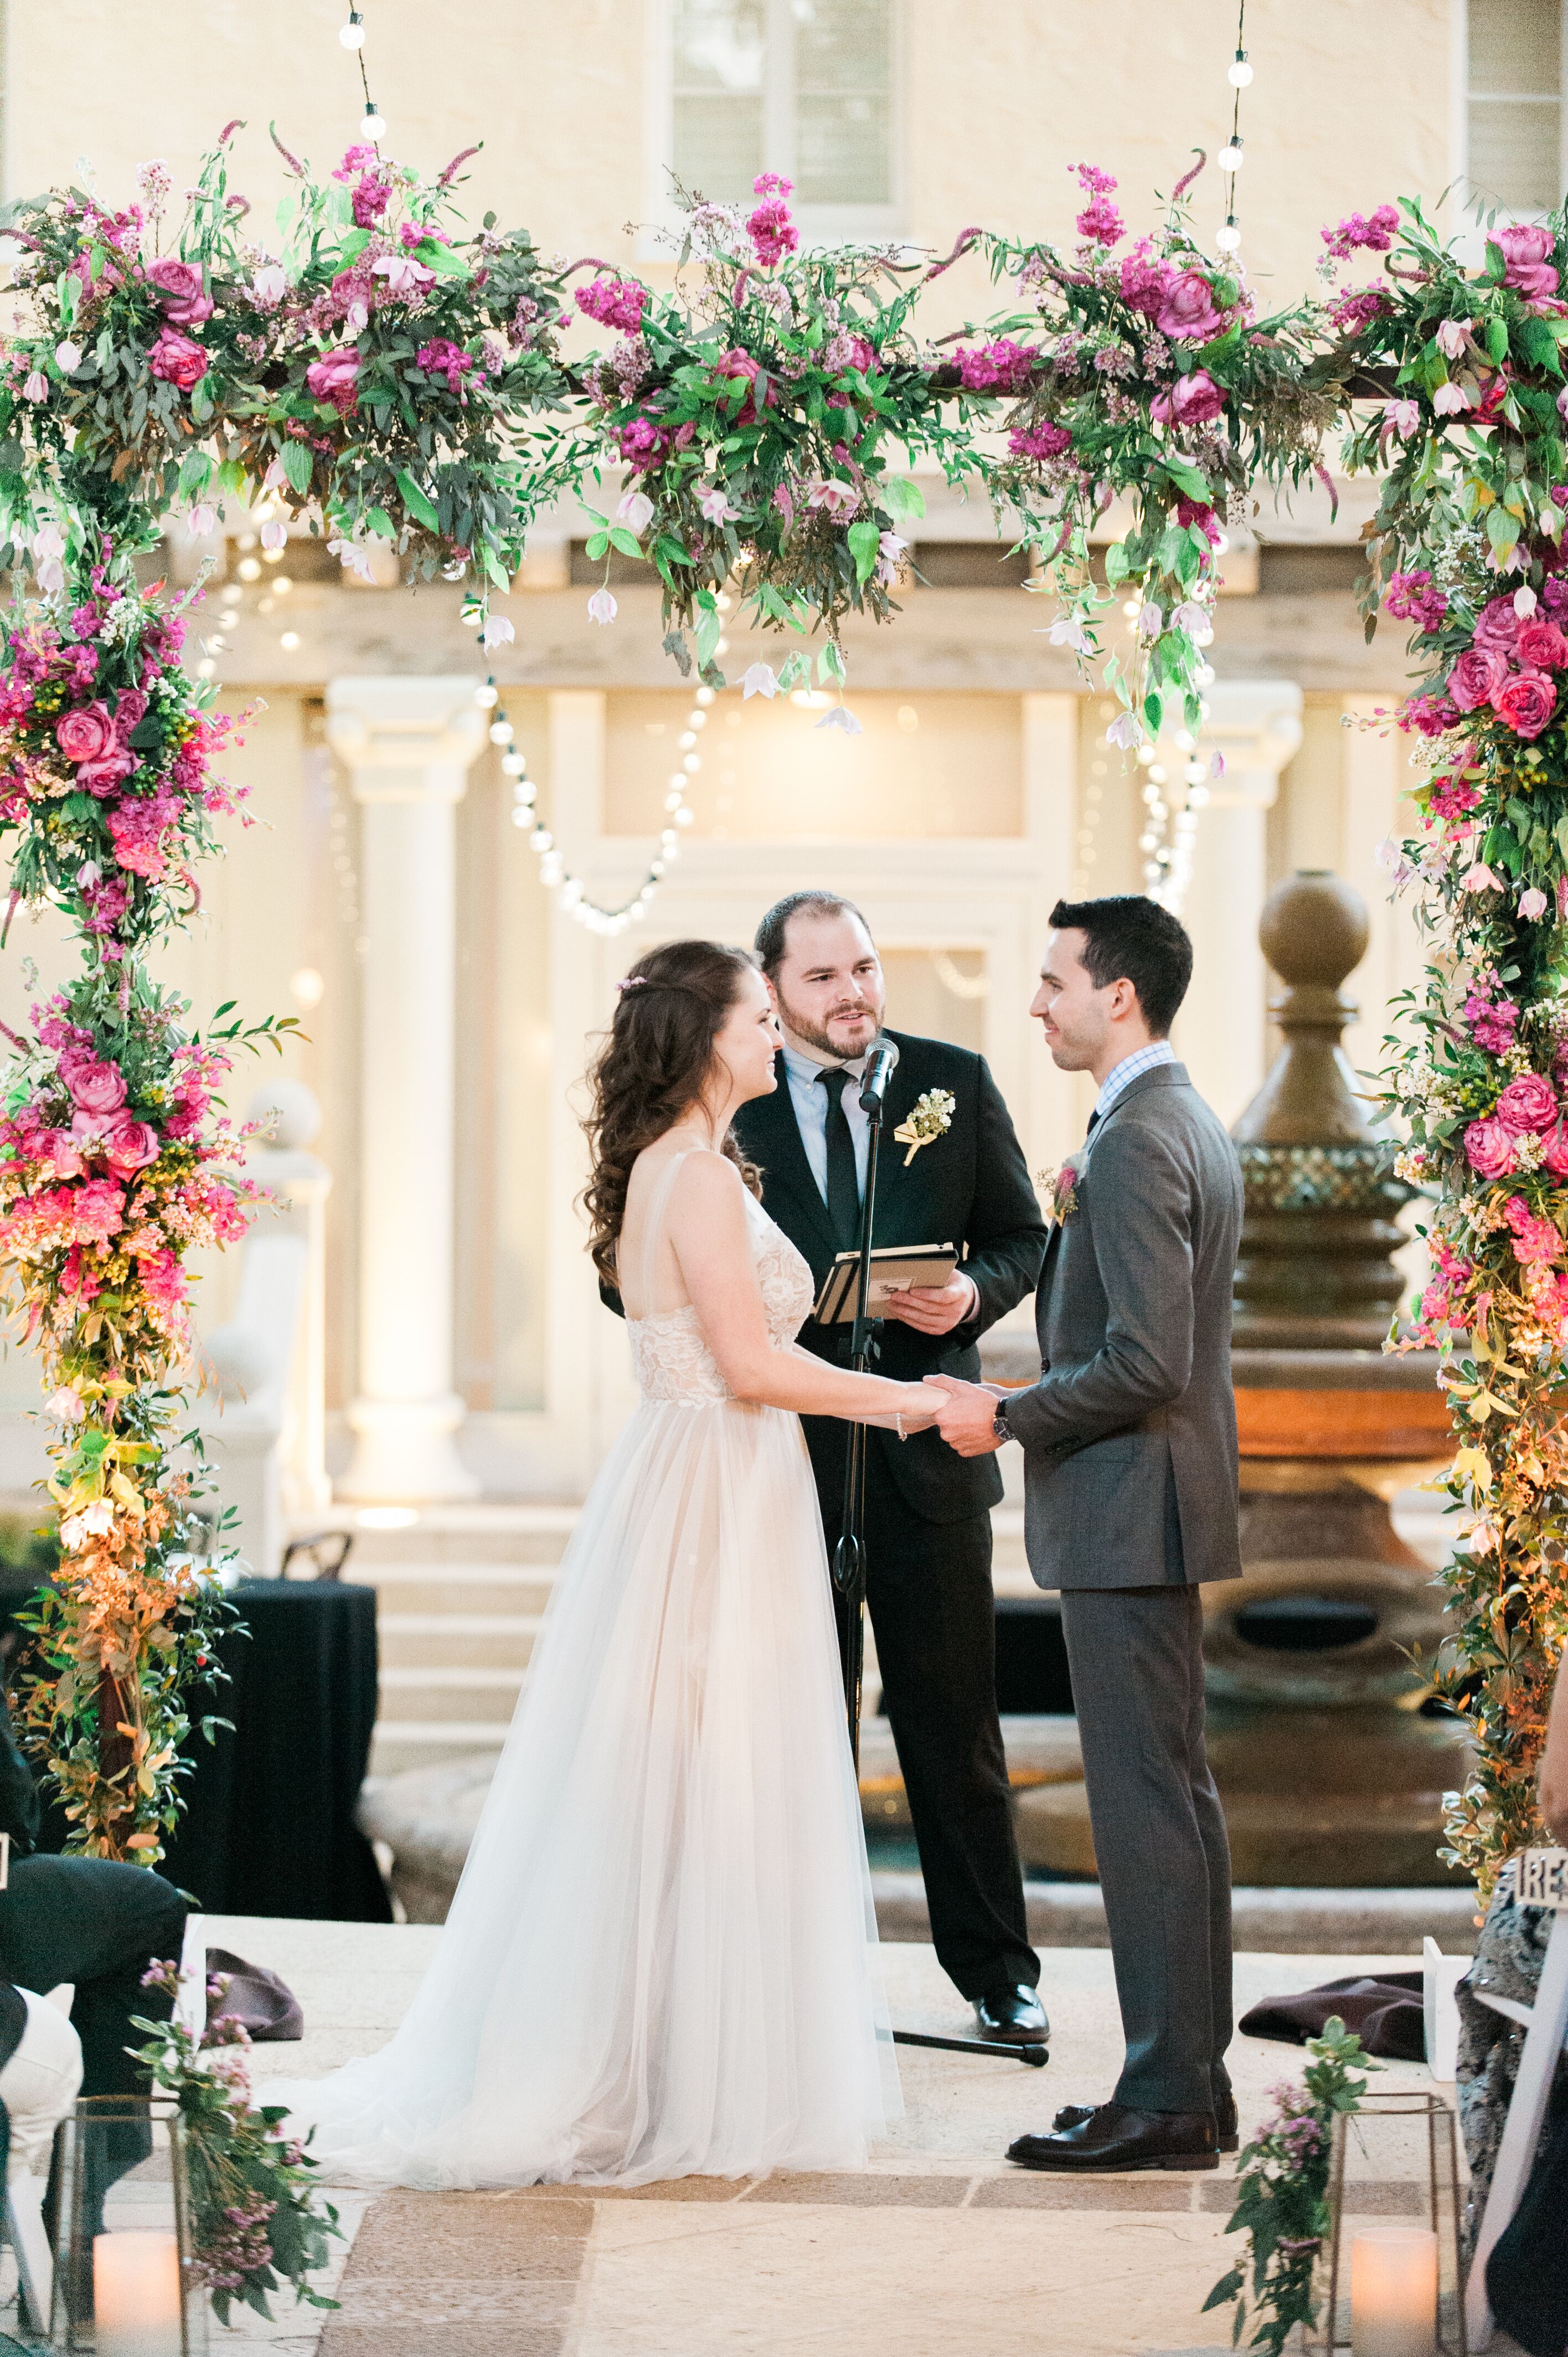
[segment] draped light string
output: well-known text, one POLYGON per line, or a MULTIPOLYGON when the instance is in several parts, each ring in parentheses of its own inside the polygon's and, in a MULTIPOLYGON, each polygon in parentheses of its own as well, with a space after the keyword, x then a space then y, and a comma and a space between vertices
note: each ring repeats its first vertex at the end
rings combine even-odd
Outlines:
POLYGON ((351 5, 348 16, 338 32, 339 45, 355 56, 358 64, 364 99, 364 111, 361 126, 362 139, 371 144, 378 144, 385 136, 386 125, 371 94, 364 56, 365 32, 362 13, 351 5))
POLYGON ((582 878, 567 869, 552 831, 538 818, 536 784, 528 776, 526 759, 518 747, 515 729, 499 702, 499 693, 493 676, 476 691, 476 703, 490 713, 489 741, 500 749, 502 771, 511 782, 513 824, 524 832, 537 859, 541 884, 557 895, 559 905, 587 931, 616 936, 645 915, 671 863, 679 856, 680 833, 693 823, 694 815, 686 799, 691 781, 703 767, 699 746, 715 693, 705 685, 698 688, 679 736, 680 764, 669 774, 664 800, 664 823, 658 849, 637 892, 613 908, 591 899, 582 878))
POLYGON ((1227 75, 1233 92, 1231 132, 1228 146, 1220 151, 1217 164, 1227 183, 1227 212, 1224 223, 1216 234, 1216 245, 1222 253, 1234 253, 1241 242, 1236 213, 1236 177, 1245 159, 1240 127, 1240 92, 1252 81, 1253 70, 1245 48, 1245 0, 1240 0, 1236 49, 1227 75))

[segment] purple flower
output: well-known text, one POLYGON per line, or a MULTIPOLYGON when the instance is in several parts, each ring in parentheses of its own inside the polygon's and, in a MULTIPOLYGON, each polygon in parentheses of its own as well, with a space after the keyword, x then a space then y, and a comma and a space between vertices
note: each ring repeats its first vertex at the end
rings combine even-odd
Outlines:
POLYGON ((1378 207, 1369 219, 1355 211, 1332 229, 1326 227, 1320 232, 1322 241, 1335 258, 1347 259, 1356 250, 1388 252, 1399 227, 1398 210, 1394 206, 1387 204, 1378 207))

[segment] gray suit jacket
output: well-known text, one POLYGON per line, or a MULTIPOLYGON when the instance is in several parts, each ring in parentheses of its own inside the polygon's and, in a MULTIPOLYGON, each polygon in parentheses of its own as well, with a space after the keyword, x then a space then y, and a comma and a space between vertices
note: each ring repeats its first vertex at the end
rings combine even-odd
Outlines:
POLYGON ((1242 1177, 1230 1140, 1178 1062, 1148 1070, 1128 1086, 1077 1155, 1076 1209, 1052 1229, 1036 1305, 1043 1377, 1005 1402, 1005 1422, 1025 1448, 1026 1554, 1036 1583, 1046 1588, 1101 1588, 1203 1582, 1239 1576, 1237 1429, 1230 1369, 1232 1283, 1242 1213, 1242 1177))

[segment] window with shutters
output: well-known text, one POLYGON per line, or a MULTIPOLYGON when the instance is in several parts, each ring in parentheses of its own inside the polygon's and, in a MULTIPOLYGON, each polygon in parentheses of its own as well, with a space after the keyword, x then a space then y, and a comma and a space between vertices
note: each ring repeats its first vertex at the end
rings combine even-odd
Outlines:
POLYGON ((1564 188, 1563 16, 1562 0, 1466 0, 1466 174, 1470 200, 1484 209, 1496 206, 1514 215, 1542 214, 1557 207, 1564 188))
MULTIPOLYGON (((897 228, 896 0, 665 0, 668 27, 665 59, 668 82, 660 158, 683 187, 716 202, 748 199, 755 178, 765 170, 780 174, 793 182, 792 209, 807 231, 822 235, 881 236, 897 228)), ((668 178, 660 172, 660 211, 668 210, 668 178)))

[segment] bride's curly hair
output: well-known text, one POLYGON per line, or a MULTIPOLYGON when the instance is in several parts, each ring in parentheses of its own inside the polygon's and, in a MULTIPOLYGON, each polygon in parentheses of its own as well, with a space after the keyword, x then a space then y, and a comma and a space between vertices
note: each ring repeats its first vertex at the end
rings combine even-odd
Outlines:
MULTIPOLYGON (((623 1223, 630 1170, 639 1154, 668 1131, 696 1103, 712 1069, 714 1041, 739 994, 742 976, 757 970, 748 952, 703 941, 671 942, 643 955, 618 986, 618 997, 609 1033, 589 1070, 592 1106, 584 1125, 590 1145, 592 1177, 581 1199, 591 1222, 591 1255, 602 1278, 616 1286, 616 1248, 623 1223)), ((760 1171, 743 1156, 731 1131, 721 1146, 753 1192, 760 1195, 760 1171)))

